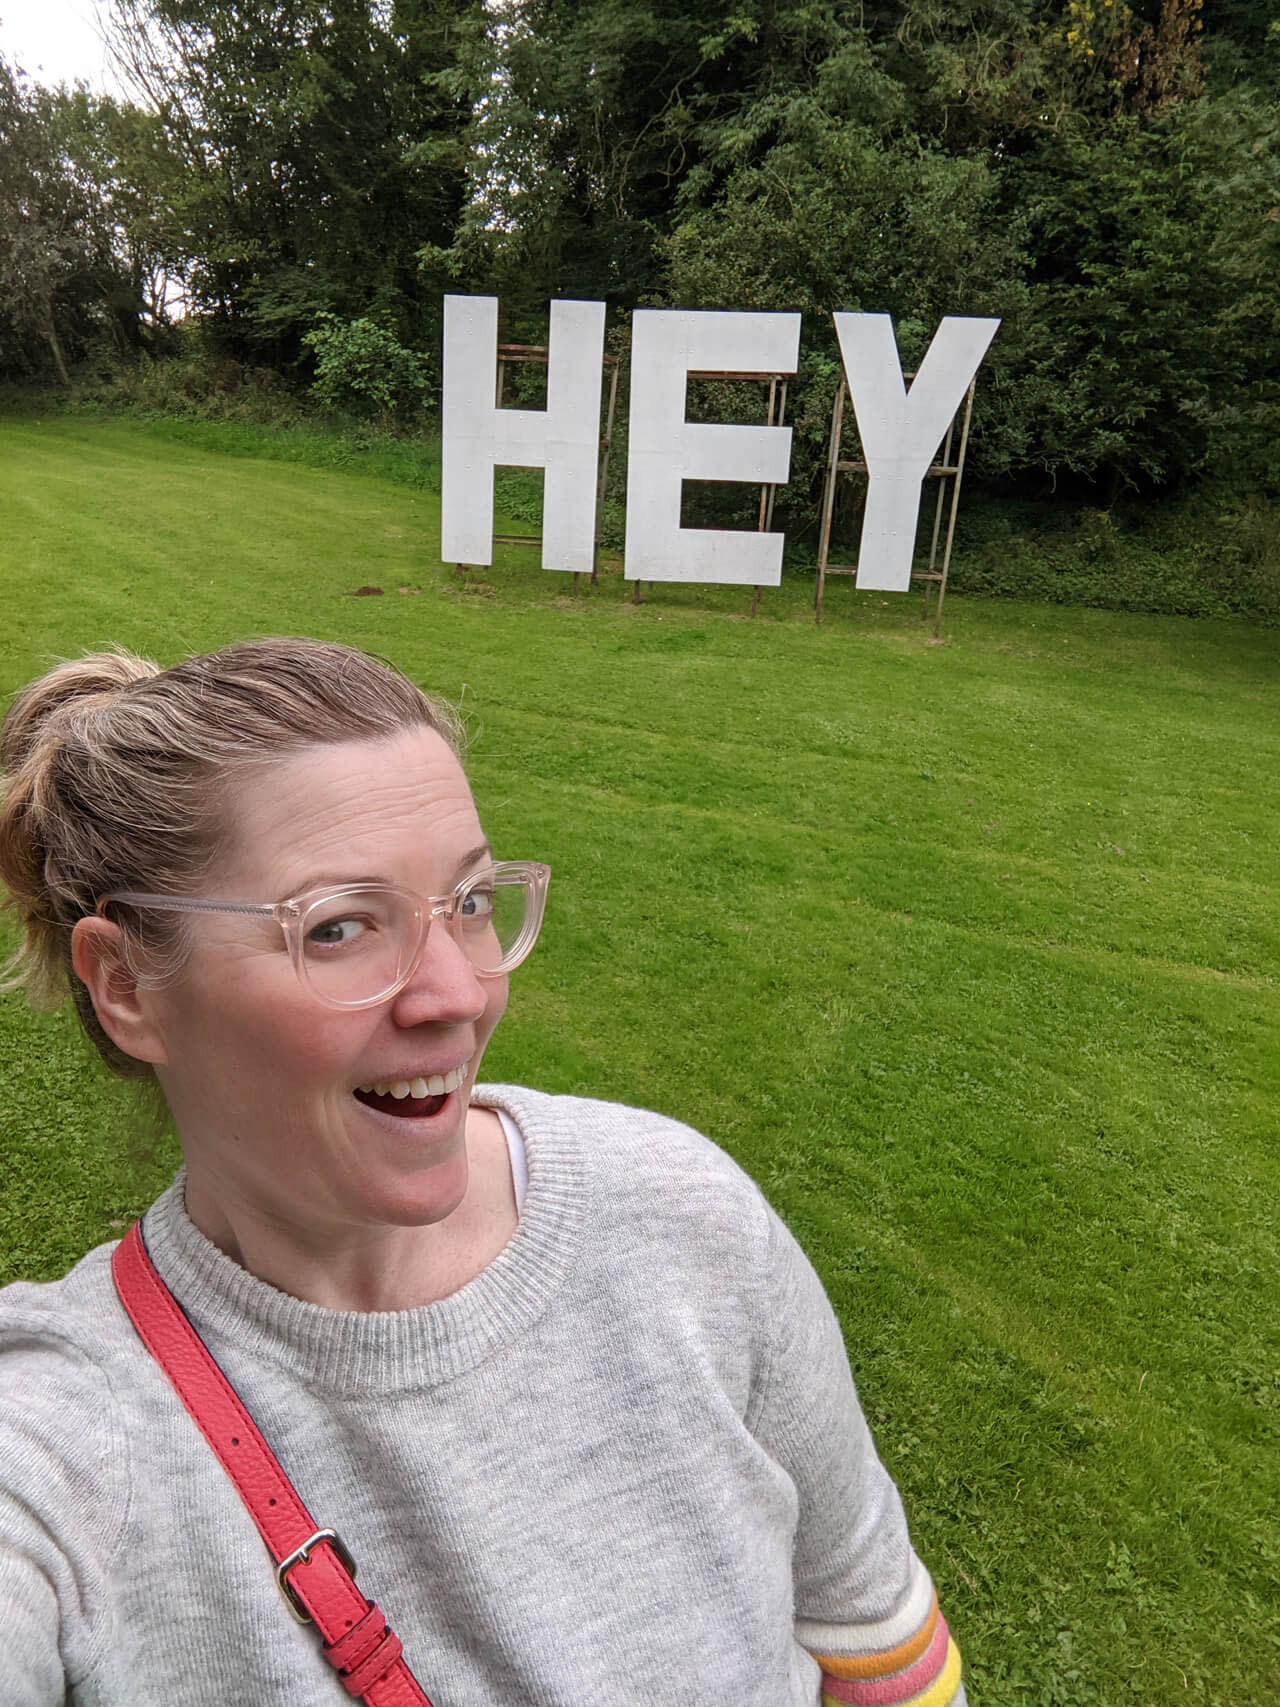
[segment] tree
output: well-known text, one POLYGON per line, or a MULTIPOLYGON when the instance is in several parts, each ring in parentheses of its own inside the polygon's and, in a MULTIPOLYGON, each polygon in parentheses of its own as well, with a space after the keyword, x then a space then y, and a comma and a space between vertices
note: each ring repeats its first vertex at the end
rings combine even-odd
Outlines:
POLYGON ((184 147, 191 177, 185 212, 199 259, 191 277, 194 294, 229 349, 286 367, 298 359, 303 335, 321 315, 390 317, 400 338, 415 340, 434 310, 436 293, 420 273, 417 255, 422 244, 449 245, 464 195, 463 131, 470 109, 449 78, 459 39, 479 10, 481 0, 276 0, 117 0, 116 50, 184 147))
POLYGON ((715 54, 704 39, 709 26, 706 6, 691 8, 676 0, 516 0, 489 12, 487 31, 474 39, 469 78, 477 114, 472 136, 473 193, 452 266, 497 290, 516 313, 551 294, 600 296, 627 305, 655 287, 661 271, 654 244, 668 226, 676 190, 687 164, 678 111, 715 54))
MULTIPOLYGON (((908 366, 943 313, 999 314, 1004 321, 979 385, 973 468, 979 476, 1023 483, 1039 474, 1098 485, 1106 502, 1124 487, 1170 486, 1248 457, 1260 468, 1262 442, 1280 426, 1280 289, 1279 169, 1275 96, 1208 88, 1197 0, 1159 0, 1146 17, 1118 0, 1075 0, 1036 9, 1017 0, 907 0, 905 5, 849 13, 812 4, 742 12, 744 79, 687 97, 691 165, 676 193, 676 218, 660 247, 668 262, 663 294, 684 305, 878 309, 893 313, 908 366)), ((812 360, 821 395, 797 387, 797 469, 812 490, 835 365, 829 345, 812 360)))
POLYGON ((137 308, 114 246, 114 226, 92 176, 73 155, 74 126, 67 125, 70 96, 38 89, 28 92, 13 69, 0 58, 0 314, 8 325, 6 366, 11 373, 38 372, 47 357, 63 385, 71 383, 68 362, 97 337, 124 332, 136 322, 137 308))
POLYGON ((181 286, 192 252, 192 239, 183 217, 188 185, 187 167, 162 116, 110 96, 98 96, 79 86, 50 96, 51 112, 68 167, 79 182, 86 201, 96 206, 96 219, 108 230, 123 282, 118 319, 127 342, 137 343, 146 334, 152 343, 168 321, 170 293, 181 286))

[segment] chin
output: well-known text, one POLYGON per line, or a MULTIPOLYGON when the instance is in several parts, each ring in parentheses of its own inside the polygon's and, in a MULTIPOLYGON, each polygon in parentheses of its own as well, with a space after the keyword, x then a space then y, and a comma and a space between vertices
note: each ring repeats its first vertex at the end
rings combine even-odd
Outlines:
POLYGON ((364 1210, 363 1218, 386 1225, 404 1227, 435 1225, 445 1220, 460 1207, 467 1193, 469 1170, 465 1148, 461 1146, 457 1156, 409 1174, 383 1176, 378 1182, 365 1178, 350 1194, 347 1200, 353 1207, 357 1199, 364 1210))

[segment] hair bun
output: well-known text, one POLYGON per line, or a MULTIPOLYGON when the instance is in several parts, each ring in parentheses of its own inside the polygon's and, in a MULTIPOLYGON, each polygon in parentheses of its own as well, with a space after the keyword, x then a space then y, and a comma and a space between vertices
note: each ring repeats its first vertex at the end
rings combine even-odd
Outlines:
POLYGON ((161 666, 120 646, 65 661, 20 691, 14 698, 0 728, 0 765, 6 773, 13 773, 30 756, 51 721, 68 705, 83 703, 96 697, 114 696, 127 687, 161 674, 161 666))

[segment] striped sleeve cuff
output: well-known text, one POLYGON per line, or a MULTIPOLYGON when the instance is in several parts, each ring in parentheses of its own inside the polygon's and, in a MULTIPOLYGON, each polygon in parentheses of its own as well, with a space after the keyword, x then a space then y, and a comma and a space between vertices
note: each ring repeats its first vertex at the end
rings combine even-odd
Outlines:
POLYGON ((960 1652, 951 1638, 929 1575, 918 1562, 910 1591, 896 1613, 873 1624, 829 1624, 798 1620, 795 1634, 822 1668, 822 1707, 964 1707, 960 1652))

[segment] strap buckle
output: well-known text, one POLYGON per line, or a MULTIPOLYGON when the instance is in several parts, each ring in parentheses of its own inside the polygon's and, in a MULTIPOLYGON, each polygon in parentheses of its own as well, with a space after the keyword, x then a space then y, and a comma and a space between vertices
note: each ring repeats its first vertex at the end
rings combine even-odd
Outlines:
POLYGON ((354 1558, 335 1530, 327 1528, 317 1531, 283 1560, 276 1568, 276 1580, 290 1613, 299 1624, 305 1625, 314 1622, 287 1579, 288 1572, 296 1565, 308 1561, 311 1550, 321 1541, 328 1541, 340 1562, 354 1583, 357 1573, 357 1568, 354 1558))

